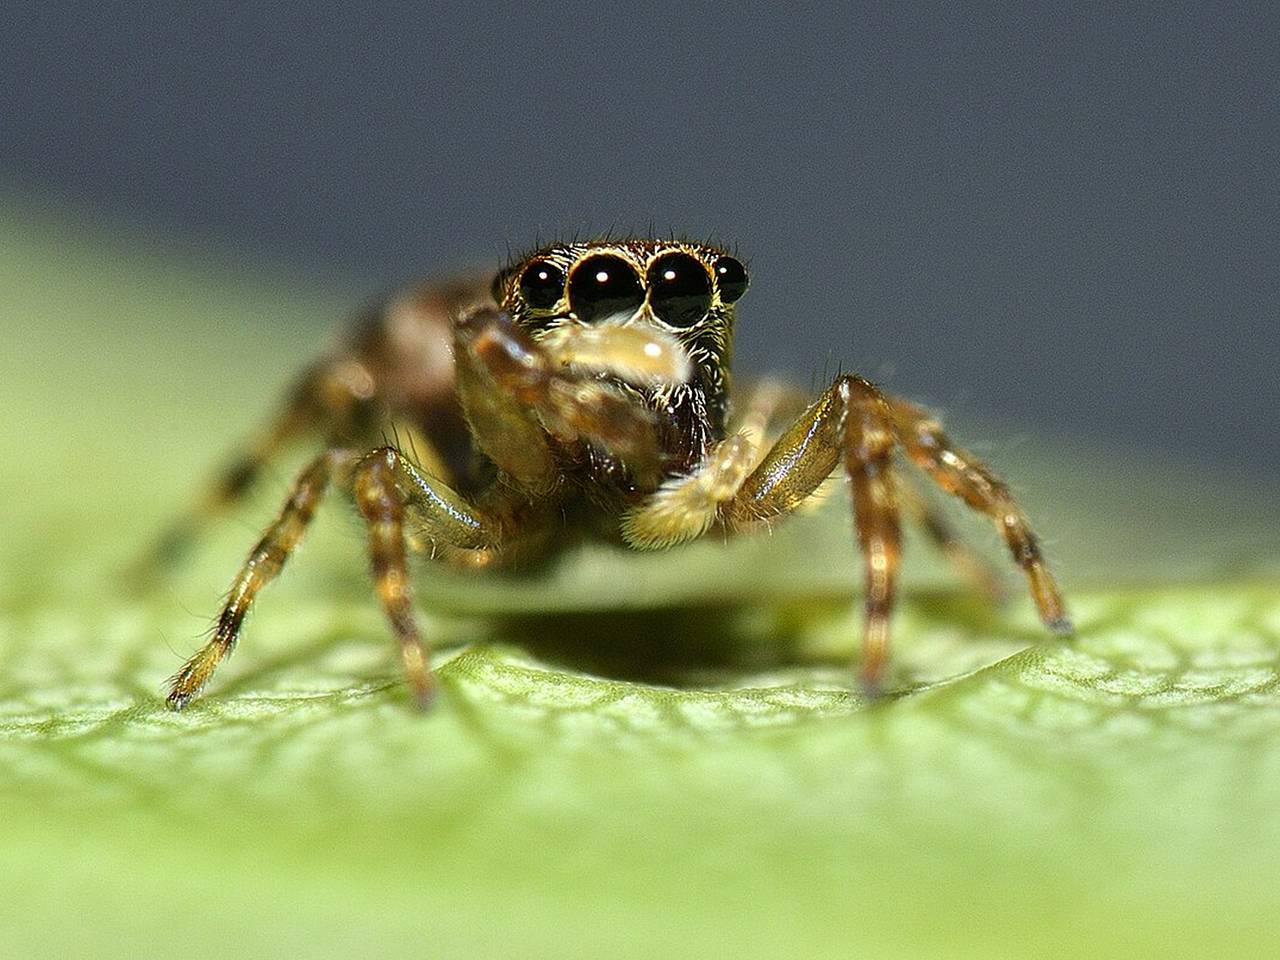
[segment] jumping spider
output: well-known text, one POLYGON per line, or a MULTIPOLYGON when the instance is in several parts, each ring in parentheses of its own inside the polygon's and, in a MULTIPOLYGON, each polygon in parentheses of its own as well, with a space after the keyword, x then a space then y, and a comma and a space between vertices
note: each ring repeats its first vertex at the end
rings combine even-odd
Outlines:
POLYGON ((434 681, 412 608, 408 551, 473 568, 546 556, 564 545, 568 528, 644 550, 664 549, 707 533, 749 530, 798 508, 839 468, 849 484, 866 583, 861 681, 875 691, 885 667, 900 550, 900 511, 906 509, 944 551, 981 577, 977 563, 893 464, 900 450, 939 485, 994 521, 1023 571, 1043 622, 1058 634, 1071 629, 1059 592, 1023 513, 1004 484, 976 458, 954 446, 929 414, 853 375, 841 374, 807 407, 789 390, 768 381, 740 396, 731 396, 729 366, 736 304, 749 286, 744 264, 719 248, 688 242, 632 239, 552 244, 515 262, 486 284, 471 278, 411 289, 372 309, 334 351, 306 369, 274 423, 223 473, 204 502, 164 540, 170 550, 188 541, 201 521, 240 498, 268 460, 292 440, 318 433, 326 448, 298 474, 283 507, 239 570, 209 641, 173 677, 166 702, 177 710, 194 698, 236 643, 248 610, 297 546, 331 483, 350 493, 366 525, 375 588, 397 642, 409 685, 419 705, 430 702, 434 681), (378 438, 388 417, 415 430, 413 455, 378 438))

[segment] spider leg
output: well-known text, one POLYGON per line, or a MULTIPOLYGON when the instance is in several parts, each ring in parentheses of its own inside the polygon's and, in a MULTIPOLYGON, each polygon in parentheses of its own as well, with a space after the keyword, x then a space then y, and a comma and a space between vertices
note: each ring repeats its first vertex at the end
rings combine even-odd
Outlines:
POLYGON ((922 493, 909 476, 899 473, 898 497, 906 510, 936 548, 964 578, 993 603, 999 604, 1008 599, 1008 590, 1002 577, 987 559, 969 547, 937 508, 922 493))
POLYGON ((406 513, 416 519, 426 536, 463 549, 478 549, 493 545, 498 538, 497 524, 483 517, 444 485, 431 483, 394 448, 386 447, 366 455, 355 467, 352 483, 353 497, 366 523, 369 553, 375 588, 398 645, 407 681, 418 706, 425 709, 433 696, 434 684, 428 663, 428 654, 414 618, 406 545, 406 513))
POLYGON ((167 702, 173 709, 182 709, 206 683, 219 663, 230 653, 239 637, 244 619, 261 589, 277 576, 289 556, 297 547, 336 471, 348 463, 353 455, 350 451, 332 450, 322 454, 305 467, 297 477, 277 518, 268 526, 235 577, 210 639, 183 666, 171 680, 167 702))
POLYGON ((1015 561, 1023 570, 1042 621, 1055 633, 1068 636, 1073 628, 1056 582, 1044 561, 1039 541, 1006 484, 979 459, 954 445, 936 420, 920 407, 898 399, 889 399, 894 431, 909 457, 943 489, 989 517, 1001 532, 1015 561))
POLYGON ((876 388, 860 378, 842 374, 782 435, 741 485, 735 496, 723 506, 722 515, 732 525, 746 524, 791 512, 813 494, 842 461, 851 490, 856 534, 865 569, 864 632, 860 676, 867 690, 877 691, 887 658, 890 617, 894 601, 901 550, 900 516, 892 467, 894 437, 888 404, 876 388))
POLYGON ((407 570, 405 516, 416 522, 423 536, 469 550, 492 546, 498 541, 500 524, 477 511, 445 485, 427 479, 397 451, 388 447, 360 456, 348 449, 330 450, 313 460, 298 476, 278 517, 269 525, 236 576, 209 641, 191 657, 171 680, 167 703, 179 710, 201 691, 220 662, 232 651, 241 633, 242 625, 260 591, 278 575, 291 554, 295 551, 330 483, 338 482, 351 492, 366 524, 375 587, 399 645, 402 662, 417 702, 425 706, 433 689, 426 652, 412 615, 410 583, 407 570))

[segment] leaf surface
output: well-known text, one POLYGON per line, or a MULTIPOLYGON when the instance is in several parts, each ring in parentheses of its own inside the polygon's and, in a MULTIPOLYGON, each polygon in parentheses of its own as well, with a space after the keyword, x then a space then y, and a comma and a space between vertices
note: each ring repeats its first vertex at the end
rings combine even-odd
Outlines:
POLYGON ((892 697, 871 705, 856 693, 847 667, 856 650, 855 573, 847 507, 838 502, 760 538, 641 557, 587 549, 537 579, 463 579, 424 572, 419 592, 446 689, 442 704, 426 718, 410 713, 364 574, 352 521, 330 507, 287 576, 265 596, 243 644, 201 701, 179 716, 161 708, 161 684, 199 639, 234 568, 287 482, 284 468, 255 504, 214 532, 192 565, 140 597, 112 577, 268 408, 274 391, 316 346, 317 317, 341 316, 346 295, 178 260, 11 206, 0 222, 4 395, 6 527, 0 621, 0 934, 12 955, 371 956, 1002 956, 1274 955, 1280 796, 1280 605, 1274 537, 1280 512, 1270 491, 1098 450, 1005 440, 1003 431, 961 429, 1013 479, 1065 579, 1081 635, 1067 644, 1045 637, 1021 595, 997 611, 972 596, 917 543, 910 544, 892 697))

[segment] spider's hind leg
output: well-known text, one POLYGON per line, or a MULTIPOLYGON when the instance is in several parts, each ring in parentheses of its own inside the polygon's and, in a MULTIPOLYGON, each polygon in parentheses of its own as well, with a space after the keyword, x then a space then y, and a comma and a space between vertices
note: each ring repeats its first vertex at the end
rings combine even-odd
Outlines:
POLYGON ((189 659, 172 679, 166 701, 172 709, 181 709, 203 688, 220 662, 231 653, 239 637, 244 620, 262 588, 277 576, 290 555, 296 550, 336 472, 348 466, 355 456, 349 450, 330 450, 318 457, 305 467, 295 481, 288 497, 278 516, 267 528, 245 561, 233 582, 209 640, 189 659))

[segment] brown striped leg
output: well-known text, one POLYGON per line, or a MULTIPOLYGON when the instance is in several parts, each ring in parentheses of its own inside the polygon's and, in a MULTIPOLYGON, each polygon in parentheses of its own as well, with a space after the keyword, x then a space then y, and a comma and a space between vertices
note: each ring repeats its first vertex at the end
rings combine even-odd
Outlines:
POLYGON ((1024 571, 1041 619, 1055 633, 1068 636, 1073 628, 1057 584, 1044 561, 1038 540, 1007 486, 983 463, 971 454, 955 446, 935 419, 916 405, 894 399, 891 405, 896 434, 910 458, 930 475, 940 487, 991 518, 1001 533, 1015 561, 1024 571))
POLYGON ((404 523, 404 498, 396 488, 395 473, 398 455, 391 451, 379 451, 359 464, 352 484, 355 500, 366 523, 369 553, 375 589, 397 642, 405 675, 415 702, 422 710, 428 706, 433 696, 434 684, 428 665, 427 649, 417 628, 412 609, 412 594, 407 562, 404 523))
POLYGON ((939 511, 916 487, 909 477, 899 473, 899 500, 934 546, 951 564, 955 570, 993 603, 1000 604, 1008 599, 1008 590, 1003 579, 990 563, 961 539, 949 522, 939 511))
POLYGON ((181 709, 203 688, 218 665, 234 648, 246 616, 261 589, 277 576, 289 556, 299 544, 335 472, 354 460, 351 451, 331 450, 316 458, 298 476, 278 517, 267 529, 242 566, 233 583, 212 635, 205 645, 191 657, 171 680, 167 703, 172 709, 181 709))
POLYGON ((352 479, 353 497, 366 523, 370 561, 376 591, 398 645, 408 685, 418 707, 426 709, 434 694, 434 681, 428 662, 428 652, 414 618, 406 545, 406 514, 417 532, 430 539, 442 539, 453 546, 474 549, 494 545, 496 529, 445 487, 429 483, 397 450, 388 446, 364 456, 356 467, 352 479))
POLYGON ((197 694, 238 640, 244 619, 262 588, 276 577, 302 537, 328 485, 334 481, 350 488, 367 526, 375 585, 400 647, 402 661, 417 702, 424 705, 430 698, 431 682, 425 651, 412 617, 412 600, 407 568, 405 526, 408 521, 415 535, 427 541, 441 541, 466 550, 496 546, 498 525, 483 518, 448 487, 426 478, 392 448, 383 448, 361 457, 348 450, 331 450, 315 460, 299 476, 279 517, 270 525, 236 577, 211 639, 173 677, 167 701, 175 709, 181 709, 197 694))
POLYGON ((894 442, 889 411, 883 396, 867 381, 844 374, 784 432, 723 511, 730 524, 770 518, 793 510, 809 497, 842 461, 850 482, 859 547, 864 559, 866 585, 864 638, 860 674, 864 686, 874 693, 879 687, 887 657, 889 628, 901 551, 900 519, 891 465, 894 442))
POLYGON ((852 485, 856 529, 865 564, 866 597, 865 602, 865 628, 860 676, 865 688, 872 694, 878 693, 888 653, 890 620, 901 553, 900 519, 891 464, 894 442, 887 407, 879 392, 868 382, 850 377, 838 386, 845 405, 844 452, 846 471, 852 485))

